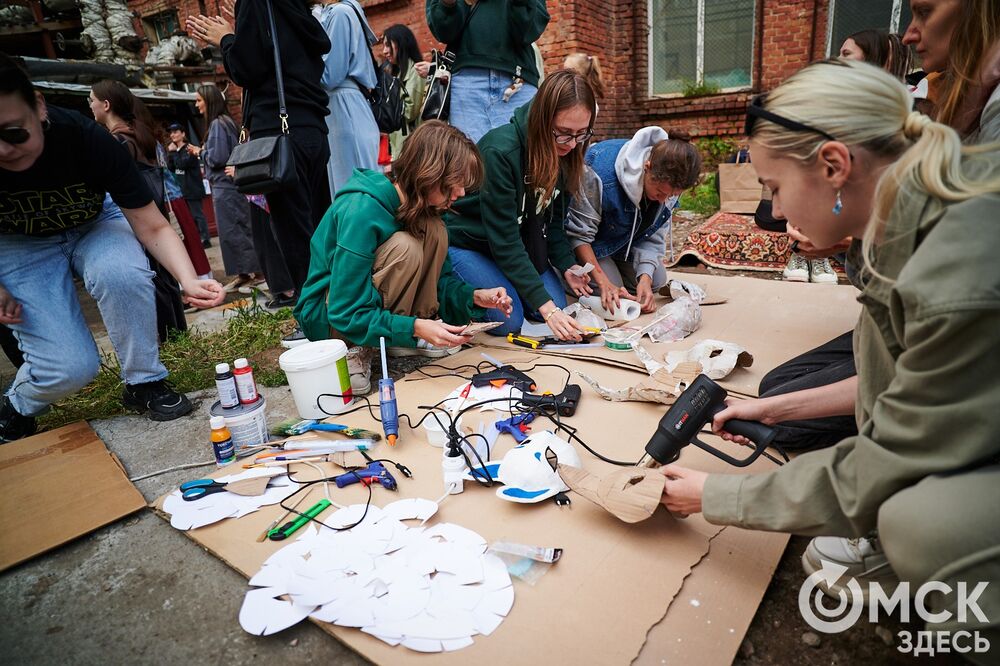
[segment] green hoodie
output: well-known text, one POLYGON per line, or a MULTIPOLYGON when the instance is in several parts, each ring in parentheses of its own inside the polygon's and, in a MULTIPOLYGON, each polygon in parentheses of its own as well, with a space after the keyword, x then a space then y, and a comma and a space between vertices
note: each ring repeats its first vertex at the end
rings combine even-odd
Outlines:
POLYGON ((544 0, 478 0, 474 8, 469 7, 464 0, 456 0, 450 6, 441 0, 426 0, 426 20, 434 37, 448 45, 456 54, 455 72, 470 67, 491 68, 514 75, 519 65, 524 81, 532 85, 539 86, 539 74, 531 44, 541 36, 550 19, 544 0), (466 20, 473 9, 474 13, 466 26, 466 20))
MULTIPOLYGON (((521 214, 524 195, 523 165, 525 160, 527 119, 531 102, 516 109, 510 124, 491 130, 477 144, 485 166, 485 179, 480 190, 457 201, 452 207, 455 213, 446 214, 445 219, 448 228, 450 245, 479 252, 492 258, 532 309, 536 309, 551 299, 530 259, 520 235, 521 214)), ((556 186, 557 194, 542 215, 545 219, 549 261, 560 274, 576 263, 564 230, 564 224, 569 200, 561 175, 556 186)))
MULTIPOLYGON (((376 249, 403 227, 394 219, 400 203, 395 187, 385 175, 374 171, 358 169, 339 191, 333 203, 321 221, 311 240, 309 272, 293 315, 310 341, 329 338, 331 327, 355 345, 378 346, 380 336, 386 337, 390 345, 415 347, 414 317, 394 314, 384 308, 382 299, 372 280, 376 249)), ((438 283, 439 315, 447 323, 462 324, 482 315, 482 311, 473 305, 473 288, 455 277, 446 257, 438 283)))

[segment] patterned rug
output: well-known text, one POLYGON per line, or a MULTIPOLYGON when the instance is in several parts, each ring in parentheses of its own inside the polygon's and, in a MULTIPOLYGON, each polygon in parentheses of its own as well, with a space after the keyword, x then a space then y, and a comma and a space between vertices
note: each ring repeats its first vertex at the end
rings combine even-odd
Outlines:
MULTIPOLYGON (((666 264, 668 268, 677 264, 684 255, 692 255, 706 265, 720 269, 781 272, 789 260, 791 240, 787 234, 767 231, 754 224, 753 216, 721 212, 714 215, 690 234, 672 262, 666 264)), ((843 271, 842 266, 835 261, 830 261, 833 268, 839 272, 843 271)))

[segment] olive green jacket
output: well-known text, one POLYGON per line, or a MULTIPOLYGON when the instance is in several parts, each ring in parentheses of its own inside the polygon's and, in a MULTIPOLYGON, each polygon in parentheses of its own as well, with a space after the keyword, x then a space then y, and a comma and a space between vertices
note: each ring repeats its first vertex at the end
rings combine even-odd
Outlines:
MULTIPOLYGON (((864 306, 853 337, 859 380, 857 411, 859 434, 827 449, 806 453, 775 471, 753 475, 709 475, 704 487, 703 512, 709 522, 810 535, 860 537, 875 529, 880 505, 893 495, 930 475, 945 474, 997 462, 1000 457, 1000 261, 1000 191, 955 204, 932 198, 913 185, 903 185, 875 258, 875 269, 889 281, 863 273, 860 301, 864 306)), ((969 174, 1000 176, 1000 153, 994 152, 979 158, 967 158, 962 168, 969 174)))
POLYGON ((406 95, 404 99, 404 122, 407 132, 405 136, 402 129, 389 134, 390 151, 393 159, 397 158, 408 135, 413 133, 420 120, 420 114, 425 94, 426 80, 420 76, 413 63, 409 63, 407 70, 401 79, 406 95))

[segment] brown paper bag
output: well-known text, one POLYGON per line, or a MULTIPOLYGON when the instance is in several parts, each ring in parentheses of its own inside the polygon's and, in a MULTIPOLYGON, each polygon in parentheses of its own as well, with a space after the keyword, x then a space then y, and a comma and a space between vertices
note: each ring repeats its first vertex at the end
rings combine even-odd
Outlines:
POLYGON ((748 214, 754 214, 762 196, 762 186, 758 179, 755 169, 750 162, 736 163, 719 163, 720 207, 721 212, 748 214))

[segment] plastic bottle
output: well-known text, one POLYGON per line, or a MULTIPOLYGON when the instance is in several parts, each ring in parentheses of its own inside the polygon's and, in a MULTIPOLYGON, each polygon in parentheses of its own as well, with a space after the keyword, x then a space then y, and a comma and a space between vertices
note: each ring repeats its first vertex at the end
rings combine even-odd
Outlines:
POLYGON ((223 408, 232 408, 240 405, 240 398, 237 389, 236 381, 228 363, 218 363, 215 368, 216 372, 215 379, 220 402, 223 408))
POLYGON ((444 487, 445 491, 450 494, 458 494, 463 492, 464 488, 464 475, 468 469, 463 456, 459 453, 457 449, 446 447, 444 453, 442 460, 442 464, 444 487))
POLYGON ((217 466, 221 467, 233 462, 236 458, 234 445, 232 441, 231 435, 226 425, 224 416, 212 416, 210 418, 211 436, 210 436, 216 460, 217 466))
POLYGON ((259 394, 256 386, 252 368, 249 364, 246 358, 240 358, 235 360, 234 365, 235 369, 233 373, 240 402, 243 404, 253 404, 258 400, 259 394))

